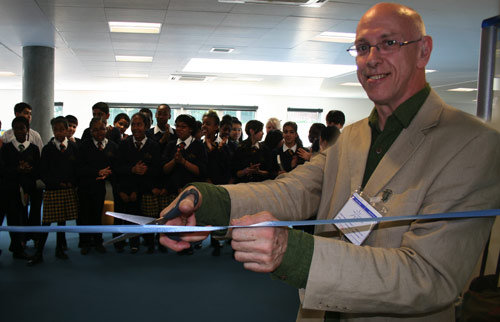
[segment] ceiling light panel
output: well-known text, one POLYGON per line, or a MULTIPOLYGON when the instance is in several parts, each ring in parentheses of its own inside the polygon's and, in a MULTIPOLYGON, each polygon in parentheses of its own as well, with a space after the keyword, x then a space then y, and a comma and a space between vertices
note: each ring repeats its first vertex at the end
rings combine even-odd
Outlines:
POLYGON ((332 32, 331 32, 323 32, 311 40, 316 41, 331 42, 342 43, 353 43, 355 39, 355 33, 332 32))
POLYGON ((161 28, 162 24, 160 23, 133 22, 128 22, 110 21, 109 26, 110 32, 123 33, 129 33, 152 34, 158 34, 161 32, 161 28))
POLYGON ((0 77, 4 77, 15 76, 15 73, 7 71, 0 71, 0 77))
POLYGON ((332 77, 348 73, 356 70, 356 65, 314 64, 264 61, 240 60, 209 59, 196 58, 192 58, 182 71, 186 72, 242 74, 253 75, 265 75, 309 77, 318 77, 325 78, 332 77))

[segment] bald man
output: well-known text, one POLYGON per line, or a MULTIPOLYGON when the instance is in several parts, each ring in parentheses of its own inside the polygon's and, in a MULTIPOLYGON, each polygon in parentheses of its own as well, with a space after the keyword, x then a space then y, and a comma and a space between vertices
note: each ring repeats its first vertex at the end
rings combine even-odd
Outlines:
MULTIPOLYGON (((191 197, 180 203, 184 216, 166 224, 211 225, 233 224, 246 225, 271 220, 303 220, 317 215, 318 219, 333 219, 350 199, 355 189, 361 188, 366 196, 381 200, 379 205, 387 210, 385 217, 487 209, 500 207, 500 134, 474 117, 445 104, 426 82, 425 69, 432 51, 432 38, 427 35, 420 15, 412 9, 398 4, 380 3, 369 9, 362 17, 357 27, 355 44, 349 51, 356 56, 358 78, 374 106, 370 116, 345 128, 335 145, 307 163, 273 181, 217 187, 199 183, 193 185, 202 195, 194 210, 191 197)), ((314 236, 299 231, 282 228, 233 229, 232 234, 235 256, 248 270, 266 272, 300 289, 301 299, 298 321, 395 321, 455 321, 454 303, 470 277, 488 237, 494 219, 427 220, 381 223, 374 227, 363 242, 350 241, 341 235, 335 226, 317 226, 314 236)), ((161 242, 175 251, 190 247, 188 242, 205 236, 183 235, 183 241, 178 242, 163 236, 161 242)))

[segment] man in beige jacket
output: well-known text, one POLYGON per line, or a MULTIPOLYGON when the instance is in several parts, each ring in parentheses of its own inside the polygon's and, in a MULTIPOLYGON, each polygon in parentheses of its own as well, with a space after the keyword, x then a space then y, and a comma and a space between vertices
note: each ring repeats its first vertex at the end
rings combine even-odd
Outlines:
MULTIPOLYGON (((472 116, 446 105, 430 87, 425 78, 425 68, 432 50, 432 38, 426 34, 422 19, 413 9, 396 4, 380 3, 368 10, 358 24, 355 45, 350 51, 356 54, 358 79, 375 106, 369 117, 347 127, 335 145, 306 164, 272 181, 219 187, 198 183, 193 185, 202 196, 194 209, 191 197, 180 203, 184 216, 166 224, 229 224, 246 225, 269 220, 301 220, 317 215, 318 219, 331 219, 338 213, 355 190, 361 187, 366 195, 381 198, 387 213, 383 216, 395 216, 488 209, 500 207, 500 134, 472 116)), ((494 219, 426 220, 424 216, 420 221, 379 223, 360 246, 342 240, 335 226, 317 226, 314 236, 299 231, 282 228, 233 229, 232 234, 235 258, 250 270, 267 273, 301 289, 301 309, 298 321, 335 321, 339 319, 357 321, 454 321, 454 303, 470 276, 488 237, 494 219)), ((201 235, 185 235, 179 243, 163 236, 160 242, 176 251, 189 247, 188 241, 202 239, 201 235)))

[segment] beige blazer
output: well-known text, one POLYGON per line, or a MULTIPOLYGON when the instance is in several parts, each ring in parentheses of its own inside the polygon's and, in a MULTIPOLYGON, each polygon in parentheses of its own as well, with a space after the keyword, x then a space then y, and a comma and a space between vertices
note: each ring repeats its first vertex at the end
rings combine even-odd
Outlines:
MULTIPOLYGON (((396 222, 379 224, 361 247, 333 238, 337 233, 334 226, 317 226, 313 256, 306 288, 301 297, 302 305, 298 321, 322 321, 325 310, 342 312, 342 320, 369 321, 454 321, 453 304, 469 278, 488 237, 494 219, 466 219, 464 220, 396 222)), ((384 190, 390 189, 392 194, 384 205, 388 212, 386 216, 409 215, 500 208, 500 134, 495 130, 489 128, 476 118, 446 105, 432 90, 430 95, 408 128, 404 129, 379 164, 363 190, 369 196, 380 196, 384 190)), ((371 131, 366 118, 345 129, 335 145, 309 162, 273 181, 225 186, 231 197, 231 218, 267 210, 281 220, 301 220, 317 215, 318 219, 333 218, 338 212, 355 189, 361 185, 371 139, 371 131)))

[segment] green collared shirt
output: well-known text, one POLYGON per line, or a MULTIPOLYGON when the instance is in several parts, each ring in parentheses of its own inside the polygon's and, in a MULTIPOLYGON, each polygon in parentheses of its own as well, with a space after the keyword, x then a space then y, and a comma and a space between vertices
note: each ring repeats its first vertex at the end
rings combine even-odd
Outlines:
POLYGON ((395 141, 404 128, 408 127, 415 116, 418 112, 430 93, 431 88, 428 83, 424 88, 399 106, 387 119, 383 130, 380 130, 378 123, 378 113, 375 107, 373 109, 368 119, 369 124, 371 128, 372 139, 362 184, 362 189, 364 187, 380 162, 386 153, 395 141))

